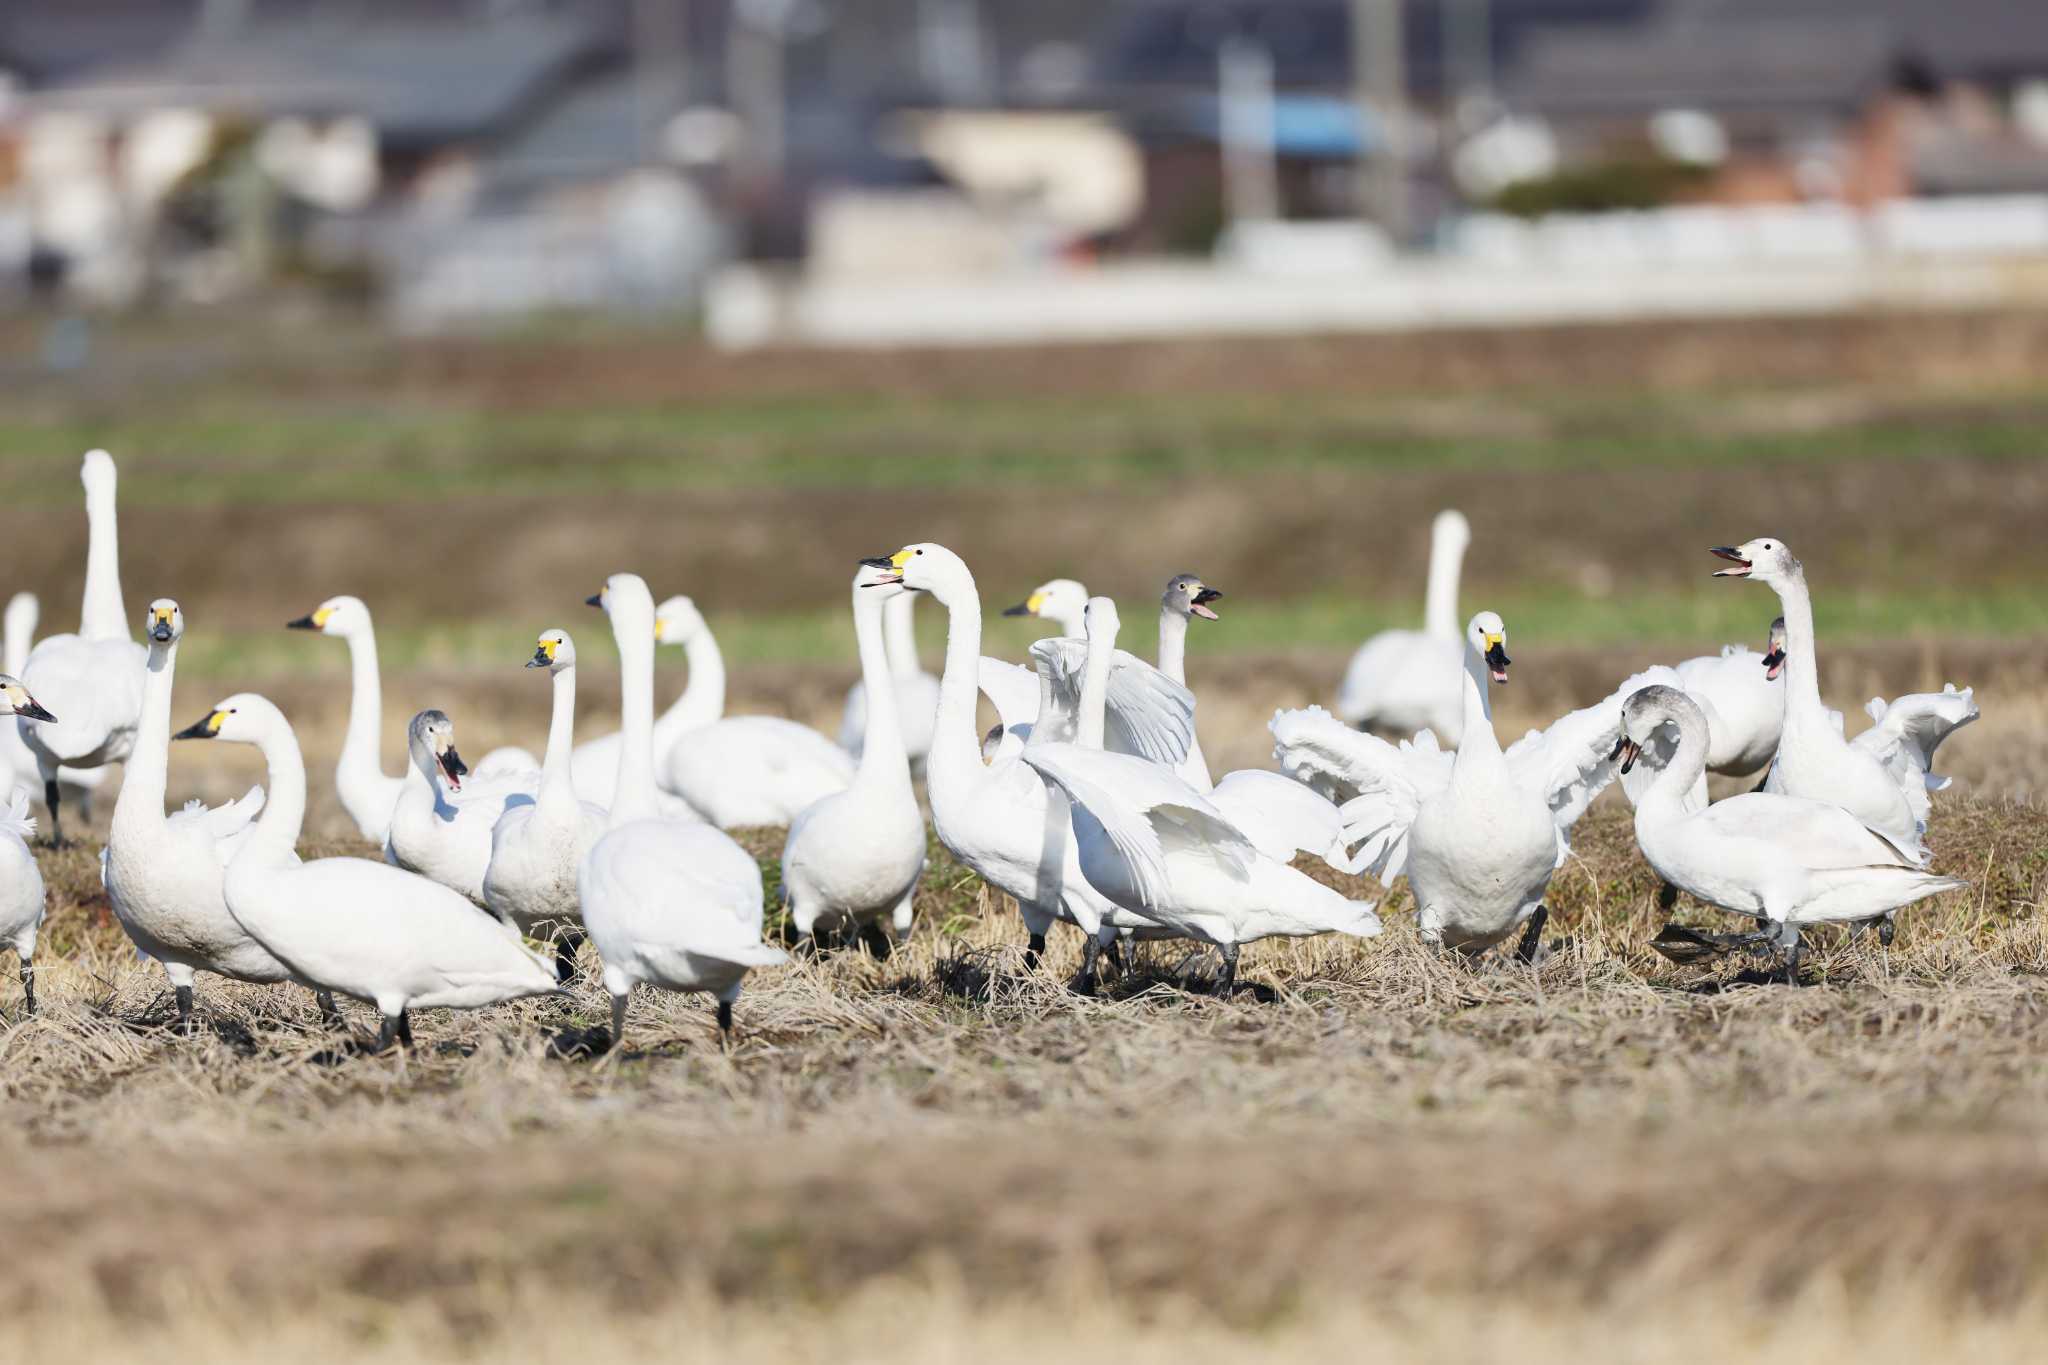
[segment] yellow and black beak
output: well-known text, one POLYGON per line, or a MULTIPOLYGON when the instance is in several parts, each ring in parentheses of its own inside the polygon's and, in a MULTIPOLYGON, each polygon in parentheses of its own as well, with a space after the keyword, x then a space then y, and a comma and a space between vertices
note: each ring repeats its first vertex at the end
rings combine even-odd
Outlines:
POLYGON ((1621 759, 1620 772, 1626 774, 1630 772, 1641 753, 1641 746, 1624 735, 1618 742, 1609 756, 1610 760, 1621 759))
POLYGON ((535 653, 525 666, 529 668, 543 668, 552 667, 554 660, 554 650, 551 642, 541 642, 537 647, 535 653))
POLYGON ((215 739, 227 713, 215 710, 199 721, 171 736, 175 740, 215 739))
POLYGON ((152 641, 160 643, 169 643, 173 637, 173 614, 169 609, 153 609, 149 634, 152 641))
POLYGON ((859 562, 862 566, 884 571, 892 576, 879 578, 861 585, 867 587, 901 584, 902 580, 900 569, 894 556, 873 556, 862 558, 859 562))
POLYGON ((1005 608, 1001 614, 1006 617, 1038 616, 1046 597, 1044 593, 1034 592, 1024 602, 1005 608))
POLYGON ((1486 646, 1483 657, 1489 668, 1492 679, 1496 684, 1505 684, 1507 680, 1507 671, 1511 662, 1505 651, 1503 635, 1489 634, 1484 637, 1486 646))
POLYGON ((319 628, 312 615, 308 614, 286 622, 286 628, 301 630, 315 630, 319 628))

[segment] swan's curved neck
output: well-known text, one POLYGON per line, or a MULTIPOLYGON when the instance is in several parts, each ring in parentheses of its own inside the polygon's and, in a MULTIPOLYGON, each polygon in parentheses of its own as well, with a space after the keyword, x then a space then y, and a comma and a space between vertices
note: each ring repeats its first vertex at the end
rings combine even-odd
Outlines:
POLYGON ((1810 593, 1802 569, 1796 569, 1787 580, 1770 584, 1780 600, 1785 623, 1785 725, 1788 736, 1806 731, 1832 733, 1832 726, 1819 692, 1815 634, 1810 593))
POLYGON ((537 803, 540 807, 551 810, 572 808, 576 801, 571 762, 574 743, 575 683, 575 666, 571 664, 555 671, 551 679, 552 711, 537 803))
POLYGON ((653 764, 653 640, 650 622, 613 622, 620 656, 621 676, 621 737, 618 772, 610 815, 610 827, 658 817, 653 764))
POLYGON ((295 847, 303 826, 306 798, 306 777, 301 749, 289 724, 284 722, 266 729, 257 743, 266 763, 269 792, 248 847, 260 846, 274 853, 289 855, 295 847))
POLYGON ((1188 617, 1162 603, 1159 627, 1158 668, 1171 680, 1185 686, 1185 648, 1189 622, 1188 617))
POLYGON ((24 671, 39 616, 39 609, 36 599, 26 594, 20 594, 8 604, 4 621, 4 646, 0 646, 0 671, 17 677, 24 671))
POLYGON ((1457 612, 1464 545, 1455 537, 1437 532, 1432 535, 1425 600, 1425 630, 1430 634, 1442 638, 1457 639, 1460 634, 1457 612))
POLYGON ((920 670, 914 626, 915 593, 904 593, 890 599, 883 607, 883 624, 886 656, 891 672, 898 677, 909 677, 920 670))
POLYGON ((1468 752, 1497 755, 1501 752, 1493 726, 1490 705, 1490 675, 1483 658, 1468 643, 1465 652, 1465 674, 1463 688, 1463 730, 1459 750, 1460 760, 1468 752))
POLYGON ((705 627, 694 633, 684 644, 689 673, 685 690, 660 718, 656 737, 668 740, 719 720, 725 710, 727 678, 721 650, 709 628, 705 627))
POLYGON ((381 767, 380 736, 382 715, 380 670, 373 626, 367 623, 346 637, 351 666, 351 698, 347 726, 337 766, 337 784, 383 781, 385 775, 381 767))
POLYGON ((118 531, 115 489, 102 485, 87 491, 88 553, 81 614, 80 636, 92 640, 131 639, 119 575, 118 531))
POLYGON ((178 642, 150 643, 144 680, 143 699, 133 749, 126 765, 111 824, 111 838, 120 839, 164 823, 173 685, 178 642))
POLYGON ((853 587, 853 615, 864 690, 866 728, 854 786, 866 793, 910 792, 908 757, 902 735, 896 696, 894 663, 887 645, 885 622, 897 614, 891 610, 909 594, 879 604, 862 596, 866 589, 853 587))
POLYGON ((1059 616, 1052 618, 1058 626, 1062 637, 1080 639, 1085 638, 1086 633, 1085 614, 1081 611, 1077 611, 1072 614, 1059 616))
POLYGON ((972 576, 967 574, 965 585, 934 593, 948 613, 946 648, 931 744, 926 761, 927 782, 934 801, 949 799, 948 792, 964 796, 969 783, 987 770, 982 763, 976 721, 978 703, 982 626, 981 603, 972 576))
POLYGON ((1102 750, 1105 740, 1107 681, 1114 661, 1115 637, 1114 632, 1103 632, 1089 637, 1079 698, 1075 742, 1081 749, 1102 750))
POLYGON ((435 813, 444 817, 454 814, 454 806, 447 800, 439 773, 439 765, 433 753, 424 740, 416 735, 408 735, 408 754, 411 761, 406 781, 411 786, 423 786, 430 795, 435 813))
POLYGON ((1689 796, 1705 771, 1709 739, 1703 718, 1697 713, 1687 713, 1673 710, 1665 713, 1660 719, 1674 726, 1678 734, 1677 745, 1662 771, 1657 773, 1638 803, 1636 819, 1639 826, 1647 818, 1653 826, 1686 816, 1689 796))

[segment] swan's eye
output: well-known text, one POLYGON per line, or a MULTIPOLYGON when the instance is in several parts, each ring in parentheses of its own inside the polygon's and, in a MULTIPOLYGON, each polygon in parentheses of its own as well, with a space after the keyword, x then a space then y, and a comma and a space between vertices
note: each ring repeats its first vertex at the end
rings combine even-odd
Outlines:
POLYGON ((918 549, 915 553, 920 556, 924 553, 922 549, 918 549))

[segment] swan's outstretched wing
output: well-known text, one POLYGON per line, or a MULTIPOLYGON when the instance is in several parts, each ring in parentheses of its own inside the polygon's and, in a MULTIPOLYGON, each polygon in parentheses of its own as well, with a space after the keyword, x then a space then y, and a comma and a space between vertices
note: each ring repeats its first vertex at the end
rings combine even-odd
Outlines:
POLYGON ((31 810, 29 787, 20 784, 8 792, 0 792, 0 834, 0 836, 11 835, 20 839, 25 843, 33 839, 36 826, 31 810))
POLYGON ((1889 703, 1874 697, 1865 709, 1876 724, 1850 742, 1875 756, 1898 783, 1918 823, 1924 829, 1932 813, 1929 793, 1945 789, 1953 780, 1931 772, 1935 751, 1950 734, 1978 719, 1980 713, 1970 688, 1957 689, 1951 682, 1941 693, 1909 694, 1889 703))
MULTIPOLYGON (((1122 650, 1113 653, 1106 693, 1104 747, 1111 752, 1134 755, 1167 766, 1179 765, 1193 744, 1195 702, 1191 692, 1149 664, 1122 650)), ((1077 716, 1087 649, 1084 639, 1048 638, 1035 642, 1030 651, 1040 674, 1049 684, 1051 698, 1062 717, 1077 716)), ((1069 737, 1072 729, 1065 727, 1059 735, 1034 731, 1033 743, 1046 743, 1069 737)))
POLYGON ((1094 818, 1124 863, 1142 909, 1166 904, 1172 894, 1168 858, 1197 858, 1236 881, 1248 881, 1259 854, 1255 846, 1211 804, 1168 769, 1137 756, 1102 752, 1067 743, 1027 746, 1023 760, 1094 818))
POLYGON ((1344 817, 1335 805, 1310 787, 1271 770, 1245 769, 1228 774, 1207 793, 1209 801, 1265 855, 1286 864, 1299 853, 1308 853, 1342 872, 1356 872, 1359 866, 1348 850, 1344 817))
MULTIPOLYGON (((1669 666, 1657 665, 1630 677, 1599 703, 1566 714, 1542 731, 1531 731, 1504 752, 1508 763, 1520 784, 1542 796, 1551 809, 1560 834, 1560 853, 1566 851, 1569 831, 1603 789, 1619 776, 1619 762, 1613 757, 1621 736, 1622 706, 1633 693, 1654 684, 1684 690, 1680 674, 1669 666)), ((1704 804, 1703 783, 1698 798, 1704 804)))
POLYGON ((1031 725, 1037 716, 1040 704, 1040 682, 1034 670, 983 655, 979 660, 978 688, 992 702, 1005 731, 1031 725))
POLYGON ((1319 706, 1277 712, 1269 726, 1276 740, 1274 755, 1283 772, 1339 805, 1348 842, 1360 844, 1352 865, 1387 881, 1402 874, 1407 863, 1409 829, 1422 802, 1449 783, 1455 756, 1439 748, 1432 732, 1425 731, 1397 746, 1350 728, 1319 706))
POLYGON ((209 841, 214 848, 221 866, 225 867, 240 849, 265 803, 265 792, 261 785, 256 785, 238 799, 210 809, 200 800, 191 800, 181 809, 168 817, 167 825, 173 833, 191 832, 209 841))

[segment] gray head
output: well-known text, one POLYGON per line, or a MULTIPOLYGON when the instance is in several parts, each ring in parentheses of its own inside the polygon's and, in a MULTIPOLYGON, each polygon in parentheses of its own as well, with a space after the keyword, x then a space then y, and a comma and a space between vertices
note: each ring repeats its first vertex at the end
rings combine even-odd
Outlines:
POLYGON ((1660 727, 1675 721, 1685 728, 1696 728, 1704 734, 1705 719, 1697 704, 1681 690, 1662 684, 1645 687, 1635 692, 1624 702, 1622 716, 1622 734, 1609 758, 1621 759, 1621 772, 1628 773, 1660 727))
POLYGON ((1784 616, 1778 616, 1771 624, 1767 640, 1767 647, 1763 659, 1767 680, 1774 680, 1780 676, 1786 659, 1786 625, 1784 616))
POLYGON ((1472 617, 1467 629, 1468 645, 1485 661, 1494 683, 1504 685, 1507 681, 1507 671, 1511 662, 1505 651, 1506 628, 1501 617, 1492 611, 1481 611, 1472 617))
POLYGON ((0 673, 0 715, 21 716, 40 721, 53 721, 57 718, 40 705, 17 678, 0 673))
POLYGON ((1745 577, 1772 585, 1791 582, 1802 576, 1802 567, 1782 540, 1765 536, 1734 547, 1715 547, 1709 552, 1731 563, 1731 567, 1714 572, 1716 577, 1745 577))
POLYGON ((564 630, 552 629, 542 633, 539 637, 534 655, 527 661, 526 668, 547 668, 551 675, 574 667, 576 662, 575 648, 569 635, 564 630))
POLYGON ((453 722, 446 713, 432 709, 419 712, 411 721, 408 730, 409 749, 416 765, 431 779, 437 771, 444 777, 452 791, 461 791, 461 778, 469 772, 455 748, 453 722))
POLYGON ((1221 591, 1208 586, 1198 575, 1183 573, 1174 576, 1169 582, 1162 597, 1162 603, 1165 608, 1184 617, 1199 617, 1211 620, 1220 619, 1210 605, 1224 595, 1221 591))

